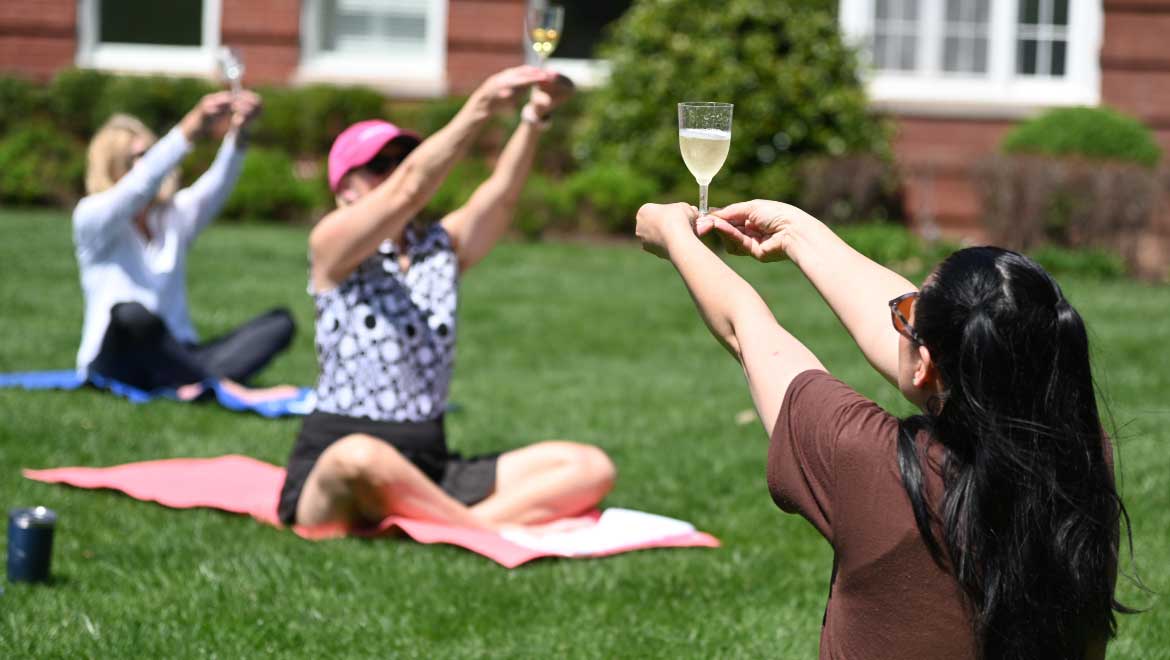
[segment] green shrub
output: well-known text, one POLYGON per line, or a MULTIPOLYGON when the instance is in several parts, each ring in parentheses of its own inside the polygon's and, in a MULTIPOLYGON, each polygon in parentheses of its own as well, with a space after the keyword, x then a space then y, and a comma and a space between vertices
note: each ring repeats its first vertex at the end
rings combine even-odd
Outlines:
POLYGON ((725 165, 711 185, 712 196, 722 191, 735 197, 791 198, 797 185, 793 169, 797 162, 810 155, 887 152, 888 129, 870 113, 853 51, 843 44, 831 2, 769 2, 762 0, 729 0, 716 6, 699 0, 648 0, 635 4, 615 25, 599 52, 613 64, 609 84, 588 96, 585 116, 574 142, 574 153, 585 163, 624 163, 655 181, 661 190, 680 190, 683 184, 696 185, 680 158, 677 131, 677 103, 685 101, 727 101, 735 104, 731 149, 725 165))
POLYGON ((538 239, 547 229, 572 227, 574 208, 574 198, 565 183, 539 174, 530 175, 521 196, 513 226, 525 237, 531 240, 538 239))
POLYGON ((68 205, 76 201, 83 193, 84 153, 79 144, 47 122, 32 122, 16 128, 0 139, 0 201, 15 204, 33 204, 52 203, 68 205))
POLYGON ((24 79, 11 77, 0 77, 0 134, 5 133, 22 123, 41 114, 45 103, 44 96, 42 89, 33 83, 24 79))
POLYGON ((255 139, 258 144, 282 149, 294 156, 322 156, 327 153, 337 135, 348 126, 362 120, 383 117, 386 101, 382 95, 370 89, 357 87, 335 87, 327 85, 314 85, 308 87, 292 89, 262 89, 261 94, 265 105, 263 117, 257 122, 255 139))
POLYGON ((81 139, 89 139, 107 117, 101 116, 98 100, 102 98, 106 87, 114 77, 97 71, 82 69, 67 69, 57 74, 48 87, 46 97, 54 121, 64 129, 81 139))
POLYGON ((1077 250, 1053 246, 1044 246, 1031 251, 1030 256, 1056 277, 1071 275, 1105 280, 1123 278, 1127 272, 1125 261, 1122 257, 1109 251, 1098 249, 1081 249, 1077 250))
POLYGON ((1155 167, 1162 154, 1151 130, 1136 119, 1109 108, 1076 107, 1052 110, 1016 126, 1005 138, 1002 145, 1004 151, 1010 153, 1058 156, 1077 156, 1094 159, 1113 160, 1137 163, 1149 167, 1155 167))
POLYGON ((292 161, 286 154, 277 150, 253 147, 246 154, 239 180, 224 206, 222 217, 234 219, 288 220, 303 220, 308 216, 317 200, 307 184, 297 179, 292 161))
POLYGON ((487 179, 492 172, 486 163, 479 159, 465 159, 454 166, 452 170, 431 200, 426 208, 428 214, 440 217, 455 210, 465 204, 477 187, 487 179))
POLYGON ((870 222, 844 226, 836 230, 837 234, 858 252, 875 261, 909 276, 922 277, 959 247, 947 242, 927 242, 904 226, 881 222, 870 222))
POLYGON ((157 76, 145 77, 123 76, 111 79, 104 87, 96 105, 97 110, 96 117, 99 125, 115 113, 126 113, 136 117, 161 136, 171 129, 196 105, 200 98, 216 89, 210 82, 191 78, 173 78, 157 76))
POLYGON ((655 182, 627 165, 615 164, 609 166, 600 164, 588 167, 575 173, 565 184, 571 195, 570 200, 574 202, 578 223, 588 229, 596 228, 615 233, 629 233, 634 227, 637 210, 642 204, 655 199, 659 191, 655 182))

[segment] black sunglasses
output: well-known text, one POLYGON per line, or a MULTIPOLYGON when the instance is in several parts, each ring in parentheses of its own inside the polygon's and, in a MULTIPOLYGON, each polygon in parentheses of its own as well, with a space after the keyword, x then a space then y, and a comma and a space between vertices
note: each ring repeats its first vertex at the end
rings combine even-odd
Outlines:
POLYGON ((380 153, 360 167, 362 169, 376 176, 382 176, 387 174, 394 170, 405 159, 405 155, 399 156, 394 156, 380 153))
POLYGON ((891 312, 891 319, 895 330, 918 345, 924 344, 920 336, 910 324, 909 319, 914 303, 920 292, 914 291, 897 297, 889 301, 889 305, 891 312))

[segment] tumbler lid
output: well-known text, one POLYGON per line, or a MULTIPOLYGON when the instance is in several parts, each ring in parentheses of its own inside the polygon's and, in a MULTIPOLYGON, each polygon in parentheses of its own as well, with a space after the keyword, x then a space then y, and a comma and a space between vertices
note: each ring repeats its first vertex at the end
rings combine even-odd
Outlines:
POLYGON ((19 528, 46 528, 53 527, 57 519, 57 515, 54 511, 43 506, 28 508, 18 508, 10 511, 10 520, 19 528))

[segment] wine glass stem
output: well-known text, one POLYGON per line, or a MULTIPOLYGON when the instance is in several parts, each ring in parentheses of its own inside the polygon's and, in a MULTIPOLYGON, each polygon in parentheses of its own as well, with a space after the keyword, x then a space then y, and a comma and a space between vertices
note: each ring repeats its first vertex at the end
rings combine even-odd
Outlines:
POLYGON ((706 215, 708 212, 708 184, 700 184, 700 193, 699 212, 700 216, 706 215))

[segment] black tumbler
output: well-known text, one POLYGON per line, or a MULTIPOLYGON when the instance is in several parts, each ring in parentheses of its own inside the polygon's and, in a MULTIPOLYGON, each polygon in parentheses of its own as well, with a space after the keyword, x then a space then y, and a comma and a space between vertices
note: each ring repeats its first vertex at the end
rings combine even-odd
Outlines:
POLYGON ((9 582, 46 582, 49 577, 53 535, 57 516, 55 512, 42 506, 31 508, 18 508, 10 511, 8 524, 7 575, 9 582))

